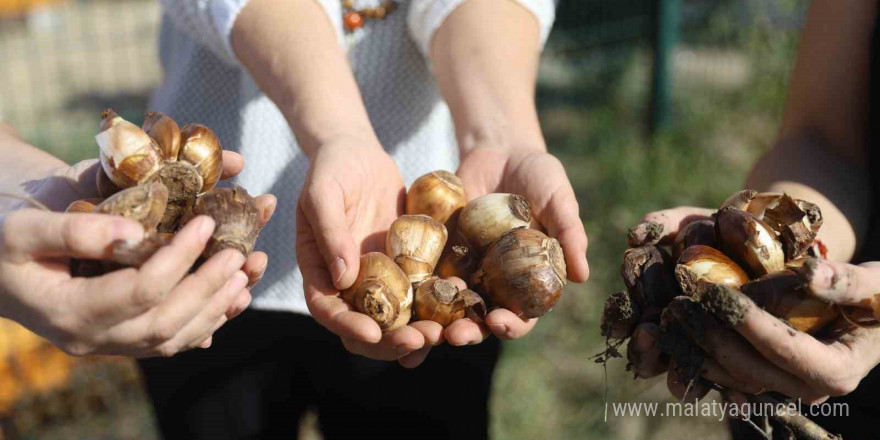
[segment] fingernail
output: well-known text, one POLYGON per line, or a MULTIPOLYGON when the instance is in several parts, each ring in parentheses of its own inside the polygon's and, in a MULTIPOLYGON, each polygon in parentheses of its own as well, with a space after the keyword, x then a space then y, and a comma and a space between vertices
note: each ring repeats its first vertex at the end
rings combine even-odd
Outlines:
POLYGON ((201 239, 206 240, 210 238, 214 231, 215 223, 213 219, 209 217, 205 216, 201 216, 198 220, 200 223, 196 226, 198 226, 198 232, 201 239))
POLYGON ((332 262, 330 267, 331 275, 334 281, 334 285, 338 286, 338 284, 345 273, 347 269, 345 262, 342 258, 336 257, 332 262))
POLYGON ((263 223, 267 223, 275 213, 277 206, 277 201, 274 201, 273 203, 269 205, 264 213, 264 217, 262 220, 263 223))
POLYGON ((201 343, 199 347, 203 349, 206 349, 211 347, 213 340, 213 336, 210 337, 201 343))

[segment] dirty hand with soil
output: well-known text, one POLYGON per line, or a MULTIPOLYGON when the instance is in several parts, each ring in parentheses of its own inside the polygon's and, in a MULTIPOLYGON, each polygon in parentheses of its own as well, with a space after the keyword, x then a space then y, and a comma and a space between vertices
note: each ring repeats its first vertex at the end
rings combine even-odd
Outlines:
MULTIPOLYGON (((660 324, 642 322, 633 332, 628 355, 633 370, 638 377, 652 377, 668 371, 667 382, 671 392, 680 398, 701 398, 711 390, 708 380, 728 390, 728 397, 738 403, 745 403, 745 395, 774 391, 808 402, 822 402, 830 396, 845 395, 853 391, 864 377, 880 362, 880 329, 855 324, 862 315, 871 315, 871 304, 880 281, 880 261, 856 265, 817 259, 808 288, 815 297, 828 303, 827 307, 841 307, 841 315, 823 330, 813 335, 797 330, 788 322, 770 314, 747 296, 734 289, 715 289, 707 302, 711 307, 696 307, 692 304, 674 300, 667 312, 677 317, 678 333, 688 340, 678 342, 679 348, 696 344, 697 350, 670 350, 686 354, 671 362, 657 347, 677 343, 661 336, 660 324)), ((699 208, 680 207, 648 214, 634 230, 648 230, 647 225, 652 224, 653 242, 672 243, 681 229, 688 224, 708 218, 713 211, 699 208)))

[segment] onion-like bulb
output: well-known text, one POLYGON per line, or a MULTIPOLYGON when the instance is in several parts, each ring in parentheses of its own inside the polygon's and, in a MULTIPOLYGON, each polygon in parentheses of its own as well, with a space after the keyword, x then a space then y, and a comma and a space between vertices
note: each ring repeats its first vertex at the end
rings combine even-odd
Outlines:
POLYGON ((168 190, 161 182, 154 182, 129 188, 119 192, 108 198, 96 206, 93 211, 95 213, 117 215, 137 221, 143 225, 145 231, 154 231, 162 218, 168 201, 168 190))
POLYGON ((192 199, 212 189, 219 179, 222 171, 222 149, 216 135, 208 128, 199 124, 189 124, 181 129, 180 140, 180 147, 178 155, 172 158, 167 157, 165 163, 152 179, 163 181, 169 188, 170 199, 173 203, 192 199))
POLYGON ((244 188, 237 186, 233 188, 216 188, 199 197, 192 208, 192 216, 205 215, 212 217, 215 222, 215 229, 202 255, 207 258, 227 248, 236 249, 247 257, 252 252, 260 231, 259 218, 259 211, 254 200, 244 188))
POLYGON ((505 308, 524 318, 535 318, 541 316, 551 309, 559 299, 566 281, 566 267, 562 250, 557 240, 549 237, 537 230, 523 228, 509 231, 488 249, 474 278, 480 289, 488 294, 492 305, 505 308))
POLYGON ((124 119, 111 110, 105 110, 102 115, 101 130, 95 137, 100 151, 100 160, 102 168, 112 183, 121 188, 128 188, 144 182, 161 168, 163 161, 157 145, 142 129, 124 119))
POLYGON ((147 112, 142 128, 157 144, 163 157, 166 162, 170 162, 177 161, 181 143, 181 132, 179 127, 174 119, 160 112, 147 112))
POLYGON ((426 215, 403 215, 393 222, 386 236, 386 253, 407 275, 411 283, 418 283, 431 277, 437 264, 447 240, 447 231, 443 224, 426 215))
POLYGON ((687 248, 681 256, 675 269, 675 275, 683 292, 687 295, 696 299, 704 292, 715 285, 723 285, 737 289, 749 281, 749 277, 741 267, 728 257, 716 249, 706 246, 698 245, 687 248))
POLYGON ((837 307, 811 295, 803 275, 793 270, 788 269, 766 275, 750 282, 742 286, 742 292, 751 298, 757 305, 773 315, 786 320, 796 329, 808 333, 814 333, 820 330, 839 316, 840 312, 837 307))
POLYGON ((482 298, 471 290, 459 290, 452 282, 434 277, 419 284, 415 294, 415 304, 414 309, 417 318, 421 320, 430 320, 438 323, 445 327, 455 321, 466 317, 476 320, 482 320, 486 314, 486 305, 482 298))
POLYGON ((419 177, 412 185, 406 195, 406 214, 411 215, 423 214, 429 216, 443 224, 458 210, 465 206, 466 200, 464 189, 461 179, 453 173, 443 170, 438 170, 419 177))
POLYGON ((459 230, 472 249, 482 252, 495 242, 505 233, 516 228, 528 227, 531 220, 531 211, 528 201, 524 198, 515 194, 493 193, 471 200, 461 211, 458 222, 459 230))
POLYGON ((748 212, 730 206, 719 210, 716 214, 716 231, 722 250, 735 261, 744 267, 751 276, 757 277, 784 269, 785 265, 785 256, 782 244, 777 238, 776 233, 771 227, 748 212))
POLYGON ((372 252, 361 256, 359 273, 352 287, 342 292, 342 299, 357 311, 367 315, 377 322, 383 331, 390 331, 406 325, 412 316, 413 296, 412 286, 404 272, 388 257, 382 253, 372 252))

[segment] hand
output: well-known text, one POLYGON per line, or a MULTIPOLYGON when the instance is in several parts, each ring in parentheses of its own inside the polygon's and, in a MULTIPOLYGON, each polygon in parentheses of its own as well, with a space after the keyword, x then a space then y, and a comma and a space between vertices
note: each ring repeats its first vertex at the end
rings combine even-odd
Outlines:
MULTIPOLYGON (((558 239, 564 251, 569 281, 584 282, 590 276, 586 258, 587 238, 580 216, 577 199, 561 163, 554 156, 542 151, 533 151, 518 153, 510 153, 488 148, 477 148, 464 155, 457 174, 462 178, 468 198, 472 199, 488 193, 503 192, 521 195, 529 201, 537 227, 544 229, 550 237, 558 239)), ((516 339, 528 333, 536 325, 537 319, 524 320, 505 309, 496 309, 489 313, 485 321, 489 330, 501 339, 516 339)), ((487 330, 468 320, 459 320, 446 328, 445 337, 453 345, 475 344, 483 340, 488 334, 487 330)))
POLYGON ((431 346, 442 342, 442 327, 435 322, 421 321, 383 334, 378 324, 366 315, 355 311, 338 296, 339 292, 353 285, 359 271, 360 254, 373 251, 384 252, 385 235, 392 222, 402 214, 405 194, 404 183, 395 163, 376 142, 365 142, 360 139, 343 139, 320 147, 312 158, 309 171, 297 205, 297 232, 296 247, 298 263, 302 273, 306 303, 316 321, 340 337, 347 351, 379 360, 398 360, 405 366, 415 366, 421 363, 431 346))
MULTIPOLYGON (((853 391, 864 377, 880 362, 880 328, 858 327, 843 316, 826 328, 819 338, 797 331, 759 307, 745 295, 740 294, 736 297, 745 312, 742 322, 729 329, 707 312, 700 321, 704 336, 693 334, 691 339, 707 353, 699 376, 736 392, 751 394, 774 391, 815 404, 831 396, 844 395, 853 391)), ((809 288, 816 296, 833 304, 871 310, 880 280, 880 261, 856 265, 820 260, 809 288)), ((635 331, 630 349, 635 349, 646 362, 640 366, 640 376, 649 376, 666 370, 653 342, 659 330, 655 324, 641 324, 635 331)), ((695 208, 677 208, 647 215, 645 220, 662 224, 664 229, 661 240, 670 241, 683 225, 712 211, 695 208)), ((675 378, 674 369, 670 369, 669 387, 680 398, 688 385, 675 378)), ((698 386, 686 398, 703 397, 710 389, 698 386)), ((863 313, 857 309, 846 313, 863 313)))
MULTIPOLYGON (((150 289, 150 276, 144 275, 137 281, 114 273, 79 284, 83 279, 70 277, 66 268, 68 258, 107 258, 106 247, 118 236, 111 234, 113 225, 129 223, 123 219, 104 216, 38 213, 25 210, 0 217, 5 225, 1 231, 4 239, 16 237, 23 226, 18 221, 33 222, 36 232, 24 232, 33 237, 24 247, 10 241, 13 251, 4 251, 1 258, 9 264, 3 265, 9 276, 0 276, 0 291, 11 299, 0 298, 0 302, 16 303, 17 291, 9 287, 12 281, 32 292, 39 290, 28 286, 55 277, 66 288, 57 290, 56 295, 67 296, 71 289, 81 289, 96 297, 95 307, 112 308, 114 299, 110 294, 121 296, 128 294, 144 296, 139 290, 150 289), (106 284, 98 282, 107 278, 106 284), (86 221, 88 227, 81 226, 86 221)), ((84 326, 73 322, 64 327, 54 328, 45 321, 51 316, 54 320, 79 319, 88 322, 101 317, 91 315, 96 309, 81 309, 79 316, 54 316, 47 307, 62 304, 50 301, 48 296, 45 302, 29 303, 16 312, 4 306, 1 313, 20 322, 72 354, 100 353, 105 354, 127 354, 137 356, 168 355, 190 347, 180 342, 181 337, 168 337, 165 345, 157 344, 145 349, 143 341, 134 341, 137 336, 145 336, 147 331, 140 327, 140 334, 128 328, 109 332, 109 328, 84 326), (128 338, 121 342, 116 337, 128 338)), ((98 161, 91 160, 61 168, 47 178, 33 184, 32 193, 34 198, 47 204, 62 208, 76 199, 97 196, 94 178, 98 161)), ((211 332, 196 344, 206 348, 211 345, 213 331, 228 319, 232 319, 247 307, 251 298, 248 288, 254 286, 262 276, 268 263, 266 253, 254 251, 240 267, 248 279, 246 288, 234 298, 211 332)), ((175 238, 174 247, 154 256, 150 261, 160 258, 178 262, 187 270, 192 264, 186 253, 200 253, 205 244, 193 240, 193 231, 183 238, 175 238)), ((222 179, 227 179, 240 173, 244 164, 242 157, 236 153, 224 151, 222 179)), ((255 199, 260 215, 261 226, 268 222, 275 209, 276 201, 273 195, 261 195, 255 199)), ((169 289, 165 288, 161 298, 150 298, 139 310, 145 314, 162 300, 169 289)), ((133 319, 133 315, 117 314, 111 309, 102 325, 121 319, 133 319)), ((134 232, 127 226, 121 237, 142 237, 143 229, 138 225, 134 232)), ((151 274, 159 277, 173 288, 182 277, 168 278, 164 272, 151 274)), ((159 319, 154 325, 163 325, 164 337, 174 330, 173 323, 165 324, 166 320, 159 319)), ((198 300, 198 292, 190 292, 180 300, 198 300)), ((76 304, 59 308, 58 315, 65 310, 78 310, 76 304)), ((214 269, 207 269, 207 275, 220 276, 214 263, 214 269)), ((121 302, 116 305, 121 309, 136 307, 121 302)), ((145 266, 135 272, 144 272, 145 266)), ((138 298, 129 298, 130 303, 138 298)))

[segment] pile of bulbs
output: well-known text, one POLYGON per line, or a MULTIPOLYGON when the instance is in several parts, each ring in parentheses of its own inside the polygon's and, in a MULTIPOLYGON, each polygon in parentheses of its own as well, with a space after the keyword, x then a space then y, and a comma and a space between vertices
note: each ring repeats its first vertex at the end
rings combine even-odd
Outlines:
MULTIPOLYGON (((627 290, 611 296, 606 303, 601 326, 603 336, 621 343, 632 334, 638 323, 653 322, 660 325, 659 349, 676 364, 682 377, 692 378, 702 360, 700 349, 681 340, 687 335, 676 333, 697 308, 707 311, 726 324, 735 325, 742 316, 742 310, 737 310, 738 301, 730 301, 738 291, 749 297, 760 307, 786 322, 794 329, 814 335, 841 314, 841 308, 817 298, 809 288, 817 267, 818 258, 825 258, 825 248, 816 238, 823 221, 821 211, 815 204, 786 195, 745 190, 732 195, 711 218, 694 221, 683 227, 671 245, 671 254, 661 247, 662 224, 644 223, 632 229, 629 236, 630 249, 624 255, 622 274, 627 290)), ((639 360, 631 339, 629 353, 630 366, 639 374, 639 360)))
MULTIPOLYGON (((182 128, 169 116, 156 112, 147 113, 142 129, 125 120, 111 110, 105 110, 96 140, 100 150, 100 166, 97 171, 97 190, 101 198, 74 201, 66 212, 102 213, 122 216, 139 222, 145 228, 145 239, 137 243, 117 242, 112 245, 113 261, 126 266, 140 266, 162 246, 168 243, 175 233, 190 219, 200 215, 211 216, 216 223, 215 230, 202 255, 206 259, 226 248, 235 248, 247 256, 252 251, 260 231, 257 208, 254 199, 242 188, 214 188, 222 173, 222 147, 212 130, 201 124, 188 124, 182 128)), ((118 267, 112 263, 80 260, 72 263, 73 274, 80 276, 98 275, 118 267)))
POLYGON ((352 287, 342 292, 342 298, 356 310, 372 317, 385 332, 402 327, 412 319, 435 321, 445 327, 458 319, 467 318, 478 321, 486 317, 487 306, 505 308, 524 318, 537 318, 550 310, 560 297, 566 278, 566 266, 559 242, 534 229, 530 229, 531 211, 528 202, 518 195, 501 193, 488 194, 467 202, 461 179, 448 171, 434 171, 414 181, 406 196, 406 214, 394 221, 386 235, 386 254, 375 252, 361 256, 359 275, 352 287), (459 290, 449 277, 458 277, 474 289, 459 290))

